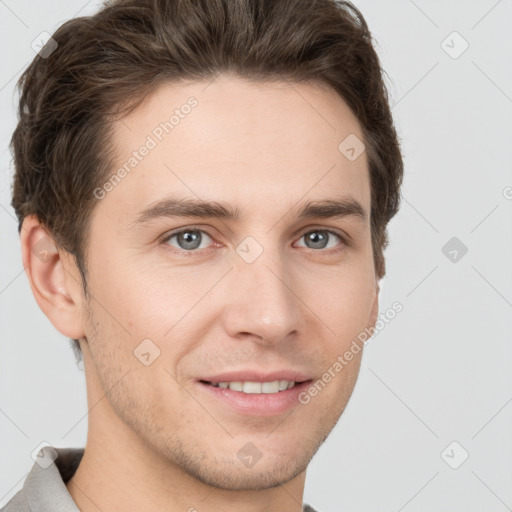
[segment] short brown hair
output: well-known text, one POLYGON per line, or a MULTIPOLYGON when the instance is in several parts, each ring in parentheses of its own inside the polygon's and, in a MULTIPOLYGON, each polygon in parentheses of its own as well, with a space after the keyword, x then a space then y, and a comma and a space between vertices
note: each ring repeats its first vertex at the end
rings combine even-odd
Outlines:
POLYGON ((35 214, 59 246, 74 255, 82 278, 83 291, 87 297, 87 273, 86 258, 89 218, 97 200, 92 191, 112 173, 110 124, 116 115, 132 109, 159 85, 168 82, 211 79, 225 71, 252 80, 287 80, 293 82, 316 81, 329 85, 344 99, 360 122, 368 157, 371 189, 371 229, 374 263, 379 278, 385 275, 384 250, 388 243, 387 224, 398 211, 403 168, 398 138, 393 123, 382 71, 367 24, 359 10, 347 1, 315 0, 119 0, 108 2, 96 15, 73 19, 63 24, 52 36, 58 45, 53 52, 37 56, 20 78, 19 122, 12 138, 15 169, 12 204, 18 218, 20 231, 24 216, 35 214))

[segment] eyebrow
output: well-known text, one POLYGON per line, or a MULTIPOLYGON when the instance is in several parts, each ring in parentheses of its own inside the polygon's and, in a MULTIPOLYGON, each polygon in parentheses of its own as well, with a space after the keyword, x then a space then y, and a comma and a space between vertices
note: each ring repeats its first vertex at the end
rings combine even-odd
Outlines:
MULTIPOLYGON (((162 217, 216 218, 234 221, 241 219, 241 210, 237 207, 233 207, 225 203, 214 201, 205 201, 197 199, 187 199, 169 197, 160 200, 138 213, 135 219, 131 224, 145 224, 155 219, 162 217)), ((315 218, 341 218, 351 216, 364 222, 368 221, 368 214, 361 204, 352 197, 345 197, 338 199, 327 199, 307 202, 298 213, 298 219, 315 218)))

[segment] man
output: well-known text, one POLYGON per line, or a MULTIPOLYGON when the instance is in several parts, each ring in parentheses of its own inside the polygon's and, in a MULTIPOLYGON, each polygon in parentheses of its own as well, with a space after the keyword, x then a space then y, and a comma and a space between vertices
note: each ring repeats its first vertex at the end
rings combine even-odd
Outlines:
POLYGON ((302 502, 307 466, 342 414, 356 382, 362 354, 361 333, 371 332, 377 319, 379 282, 385 272, 386 223, 397 213, 403 166, 377 56, 363 16, 347 2, 299 0, 119 1, 110 3, 94 16, 71 20, 60 27, 21 78, 20 119, 12 140, 16 168, 12 202, 19 219, 23 261, 36 301, 58 331, 71 339, 84 364, 89 410, 86 448, 44 447, 22 489, 3 510, 104 511, 313 511, 302 502), (350 349, 353 358, 339 358, 350 349))

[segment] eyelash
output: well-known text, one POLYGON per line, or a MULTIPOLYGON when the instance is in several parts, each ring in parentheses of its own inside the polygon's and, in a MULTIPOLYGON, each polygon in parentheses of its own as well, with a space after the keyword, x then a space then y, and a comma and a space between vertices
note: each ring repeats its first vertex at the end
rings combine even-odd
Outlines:
MULTIPOLYGON (((171 247, 168 243, 172 238, 182 233, 190 231, 197 231, 205 234, 213 240, 215 238, 205 230, 193 226, 183 228, 165 235, 159 242, 166 247, 166 249, 176 254, 185 254, 185 256, 194 256, 204 251, 207 251, 212 248, 187 250, 171 247)), ((341 247, 334 249, 311 249, 306 247, 306 249, 322 256, 326 256, 338 253, 346 249, 350 245, 347 239, 347 237, 334 230, 326 228, 311 228, 303 232, 299 239, 301 239, 306 235, 313 232, 323 232, 338 237, 341 242, 341 247)))

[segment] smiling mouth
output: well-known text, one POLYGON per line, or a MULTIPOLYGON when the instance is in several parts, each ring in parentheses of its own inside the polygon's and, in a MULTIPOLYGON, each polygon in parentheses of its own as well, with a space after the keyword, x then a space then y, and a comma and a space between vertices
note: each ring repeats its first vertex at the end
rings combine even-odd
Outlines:
POLYGON ((269 394, 278 393, 290 389, 303 382, 299 382, 284 380, 277 380, 269 382, 246 381, 212 382, 201 380, 201 383, 215 387, 236 391, 248 394, 269 394))

